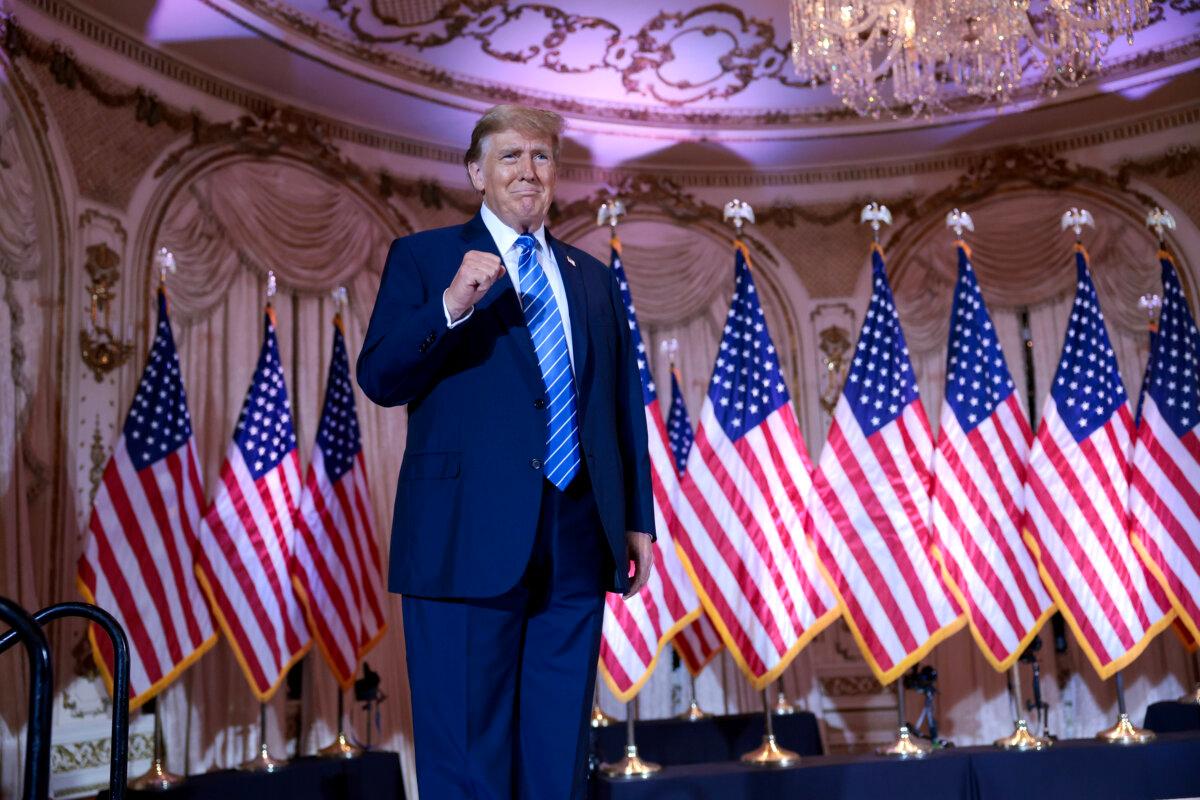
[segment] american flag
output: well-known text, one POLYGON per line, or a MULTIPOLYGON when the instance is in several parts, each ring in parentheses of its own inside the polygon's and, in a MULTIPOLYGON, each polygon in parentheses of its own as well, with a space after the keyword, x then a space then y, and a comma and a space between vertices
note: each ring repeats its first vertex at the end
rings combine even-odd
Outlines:
MULTIPOLYGON (((87 600, 112 614, 127 634, 131 659, 130 704, 135 708, 158 693, 216 642, 216 631, 193 572, 193 550, 204 499, 196 448, 163 290, 157 295, 157 326, 148 359, 116 447, 105 468, 91 511, 84 548, 77 566, 77 585, 87 600)), ((96 661, 111 692, 114 658, 109 639, 91 624, 87 632, 96 661)))
POLYGON ((1032 449, 1026 480, 1026 537, 1054 599, 1097 672, 1105 679, 1136 658, 1154 635, 1171 622, 1173 615, 1158 583, 1148 578, 1129 541, 1129 470, 1134 421, 1090 275, 1085 249, 1076 245, 1077 288, 1062 353, 1032 449))
POLYGON ((372 524, 365 465, 341 317, 334 321, 333 346, 324 404, 296 520, 297 531, 291 567, 293 579, 320 650, 343 689, 351 688, 361 659, 379 640, 386 628, 382 604, 382 579, 380 555, 372 524))
POLYGON ((950 587, 966 611, 973 635, 988 660, 996 670, 1007 670, 1053 612, 1053 605, 1021 534, 1024 511, 1024 481, 1032 434, 1021 407, 964 242, 958 242, 958 277, 951 316, 945 396, 933 469, 934 490, 931 525, 950 587))
POLYGON ((757 691, 778 677, 804 645, 837 616, 837 603, 803 537, 804 501, 811 485, 810 466, 751 273, 747 250, 739 241, 735 248, 735 288, 693 448, 689 454, 677 516, 677 540, 709 613, 731 654, 757 691))
POLYGON ((1167 594, 1190 635, 1191 646, 1200 638, 1200 334, 1188 307, 1171 255, 1160 251, 1163 294, 1157 333, 1152 336, 1151 352, 1142 390, 1140 418, 1133 452, 1130 501, 1134 545, 1167 594))
POLYGON ((647 425, 657 540, 653 546, 654 562, 647 584, 640 592, 627 600, 616 594, 608 593, 602 627, 600 671, 615 696, 623 703, 632 699, 651 675, 663 646, 698 615, 700 603, 694 588, 681 564, 672 540, 671 521, 674 516, 671 499, 676 495, 678 480, 664 424, 621 257, 620 242, 614 237, 612 243, 611 262, 627 312, 632 341, 636 349, 647 425))
POLYGON ((294 519, 300 488, 299 462, 289 402, 277 343, 274 312, 268 305, 265 316, 263 341, 256 368, 220 476, 216 494, 202 521, 196 569, 211 606, 257 698, 264 703, 272 696, 292 664, 308 652, 310 635, 289 577, 289 563, 295 531, 294 519))
POLYGON ((942 580, 931 553, 929 485, 933 442, 886 274, 882 250, 876 245, 872 251, 873 291, 848 374, 816 472, 810 504, 810 532, 822 564, 828 572, 844 608, 845 617, 865 657, 880 682, 888 684, 966 621, 942 580))
MULTIPOLYGON (((685 666, 693 676, 697 676, 720 651, 722 646, 720 637, 707 614, 703 609, 696 620, 679 632, 673 641, 676 650, 685 666)), ((667 430, 671 448, 677 470, 681 477, 685 470, 688 456, 694 441, 694 434, 680 384, 681 380, 677 369, 672 365, 671 376, 671 403, 667 423, 667 430)))

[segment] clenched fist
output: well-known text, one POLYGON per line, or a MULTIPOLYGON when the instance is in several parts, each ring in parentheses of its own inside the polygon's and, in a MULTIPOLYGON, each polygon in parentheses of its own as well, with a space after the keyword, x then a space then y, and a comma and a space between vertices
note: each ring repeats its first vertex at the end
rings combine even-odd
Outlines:
POLYGON ((473 250, 465 254, 458 271, 444 295, 445 306, 452 320, 458 320, 472 308, 487 292, 495 282, 505 274, 505 268, 499 255, 473 250))

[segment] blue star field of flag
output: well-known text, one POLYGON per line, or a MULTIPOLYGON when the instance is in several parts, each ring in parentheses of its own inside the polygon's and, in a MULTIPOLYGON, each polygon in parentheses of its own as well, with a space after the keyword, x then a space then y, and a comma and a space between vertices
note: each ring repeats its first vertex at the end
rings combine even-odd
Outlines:
POLYGON ((335 482, 351 468, 357 455, 361 450, 361 440, 350 376, 348 357, 341 328, 335 325, 332 358, 329 368, 325 398, 316 438, 317 444, 321 449, 325 468, 331 482, 335 482))
POLYGON ((611 250, 610 265, 616 277, 623 302, 627 312, 631 337, 637 356, 637 362, 643 390, 643 401, 647 405, 655 401, 657 396, 655 384, 651 374, 645 346, 640 331, 626 273, 625 273, 620 255, 615 247, 611 250))
POLYGON ((241 451, 252 478, 256 480, 276 467, 297 445, 290 412, 290 407, 272 314, 268 310, 264 323, 264 339, 253 378, 234 433, 234 440, 241 451))
POLYGON ((992 414, 994 410, 1012 394, 1014 386, 993 325, 984 303, 974 270, 965 250, 961 245, 958 249, 958 275, 952 311, 946 375, 946 399, 964 432, 969 432, 992 414))
POLYGON ((145 367, 123 428, 127 449, 135 469, 140 471, 184 445, 192 435, 192 430, 185 392, 181 377, 179 360, 168 318, 165 294, 160 289, 157 299, 157 322, 155 335, 145 367))
POLYGON ((899 321, 891 288, 886 276, 884 261, 880 249, 874 249, 872 255, 873 291, 844 388, 844 395, 864 435, 869 436, 897 418, 909 404, 917 398, 918 393, 906 343, 899 321))
POLYGON ((708 393, 718 422, 730 440, 735 441, 758 426, 772 413, 789 402, 789 397, 751 273, 742 251, 739 247, 735 252, 735 287, 708 393))
POLYGON ((1158 333, 1153 337, 1145 388, 1175 435, 1180 437, 1200 424, 1200 333, 1190 312, 1175 268, 1169 259, 1161 258, 1163 293, 1158 333))
POLYGON ((1117 360, 1105 327, 1095 288, 1089 272, 1086 257, 1081 250, 1076 250, 1077 289, 1060 361, 1051 389, 1059 415, 1077 442, 1081 441, 1107 422, 1115 410, 1126 401, 1127 396, 1119 375, 1117 360))
POLYGON ((694 441, 694 434, 687 409, 678 380, 678 373, 672 368, 672 378, 671 405, 666 425, 669 441, 676 464, 677 470, 680 474, 684 472, 689 454, 694 441))

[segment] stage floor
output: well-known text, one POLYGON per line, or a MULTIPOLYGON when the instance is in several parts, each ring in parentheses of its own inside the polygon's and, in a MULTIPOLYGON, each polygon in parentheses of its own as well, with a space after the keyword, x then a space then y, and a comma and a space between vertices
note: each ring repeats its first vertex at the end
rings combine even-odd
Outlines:
POLYGON ((1065 740, 1042 752, 1006 752, 987 747, 954 748, 937 752, 922 760, 902 762, 872 755, 807 757, 796 767, 774 771, 748 767, 736 762, 668 767, 652 778, 621 781, 598 777, 593 784, 593 800, 882 800, 1019 800, 1023 798, 1048 798, 1052 800, 1161 800, 1200 797, 1200 733, 1163 734, 1152 744, 1125 747, 1088 740, 1065 740))

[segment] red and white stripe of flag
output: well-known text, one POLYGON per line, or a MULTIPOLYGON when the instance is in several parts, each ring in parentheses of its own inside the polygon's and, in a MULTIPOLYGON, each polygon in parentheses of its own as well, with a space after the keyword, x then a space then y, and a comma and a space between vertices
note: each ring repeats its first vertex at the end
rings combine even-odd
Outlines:
MULTIPOLYGON (((138 472, 133 465, 122 434, 104 470, 90 516, 86 543, 78 565, 77 585, 87 601, 108 611, 121 625, 128 638, 130 657, 130 706, 136 708, 162 690, 217 641, 215 627, 193 573, 192 550, 203 506, 203 492, 193 436, 183 446, 138 472)), ((108 638, 89 625, 88 634, 100 670, 111 694, 115 659, 108 638)))
POLYGON ((628 599, 611 593, 606 596, 606 612, 603 619, 600 661, 600 671, 610 689, 620 702, 627 702, 634 697, 651 675, 664 645, 700 615, 700 603, 693 585, 681 563, 672 537, 672 498, 678 493, 678 478, 668 444, 665 426, 656 400, 645 407, 648 430, 648 438, 657 540, 654 545, 655 560, 647 584, 639 593, 628 599))
POLYGON ((706 396, 684 477, 677 512, 677 543, 710 617, 729 651, 757 691, 778 677, 800 650, 838 615, 839 607, 803 537, 804 501, 811 486, 810 465, 791 404, 784 404, 736 442, 730 440, 715 417, 711 399, 706 396))
POLYGON ((1148 393, 1143 396, 1141 418, 1134 447, 1130 502, 1133 525, 1133 543, 1146 565, 1167 593, 1183 627, 1188 631, 1191 645, 1200 639, 1200 438, 1195 427, 1181 437, 1176 435, 1162 415, 1153 396, 1148 393))
POLYGON ((346 690, 352 686, 362 658, 382 637, 386 629, 382 600, 381 558, 372 525, 364 459, 361 451, 355 456, 353 467, 335 482, 330 482, 319 443, 314 449, 299 507, 292 565, 293 581, 303 603, 317 644, 340 686, 346 690))
POLYGON ((235 440, 222 467, 217 492, 201 526, 197 559, 197 572, 200 582, 256 697, 264 703, 274 694, 290 667, 306 653, 312 641, 289 575, 289 560, 295 533, 294 516, 301 486, 297 453, 293 448, 276 467, 255 481, 235 440))
POLYGON ((723 646, 719 634, 706 613, 702 611, 695 621, 686 627, 674 638, 673 643, 681 661, 692 675, 697 677, 720 652, 723 646))
POLYGON ((927 524, 930 507, 928 484, 933 446, 929 423, 919 397, 908 404, 896 419, 865 438, 844 394, 836 406, 833 423, 816 470, 810 504, 810 532, 817 554, 843 604, 845 616, 866 660, 881 683, 888 684, 927 654, 936 644, 962 627, 966 620, 943 582, 930 551, 932 540, 927 524))
POLYGON ((1134 424, 1128 400, 1120 405, 1106 424, 1078 443, 1066 428, 1053 397, 1048 396, 1026 474, 1026 539, 1038 561, 1044 581, 1093 666, 1102 678, 1108 678, 1138 656, 1153 637, 1174 618, 1159 585, 1148 577, 1132 546, 1128 532, 1129 460, 1134 424))
POLYGON ((965 433, 949 403, 943 403, 938 443, 933 466, 934 485, 932 527, 948 585, 966 610, 973 635, 990 664, 999 671, 1009 669, 1054 610, 1053 603, 1041 581, 1037 567, 1020 534, 1024 515, 1024 481, 1032 434, 1014 391, 981 424, 965 433))

